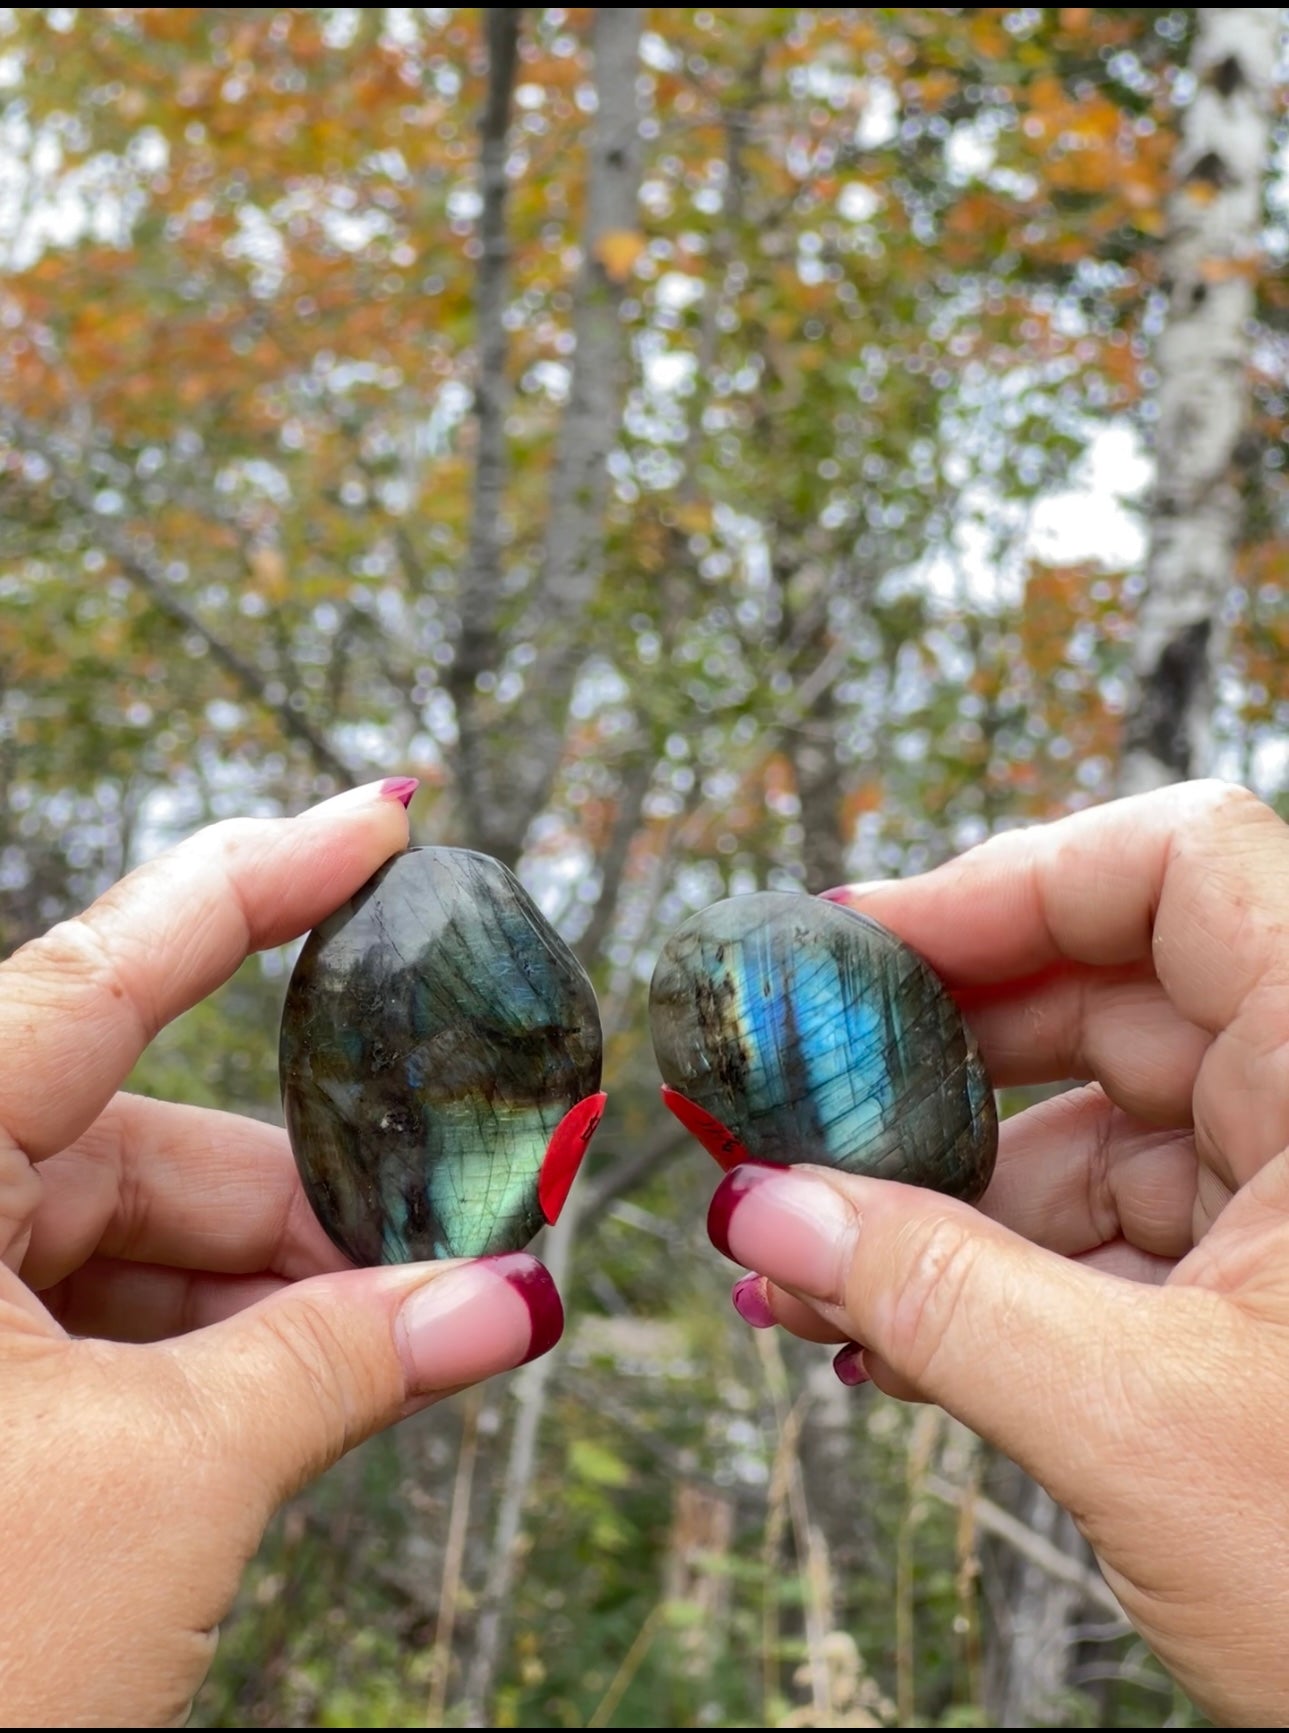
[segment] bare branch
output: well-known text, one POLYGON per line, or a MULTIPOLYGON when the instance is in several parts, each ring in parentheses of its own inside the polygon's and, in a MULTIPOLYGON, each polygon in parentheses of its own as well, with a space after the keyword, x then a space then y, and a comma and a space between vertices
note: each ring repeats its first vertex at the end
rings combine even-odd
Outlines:
POLYGON ((99 509, 91 492, 82 484, 50 443, 19 418, 6 413, 2 421, 13 444, 37 451, 63 487, 69 501, 93 527, 97 539, 132 583, 146 594, 155 607, 184 632, 196 636, 206 647, 212 659, 252 700, 275 719, 283 733, 306 747, 318 767, 345 785, 355 780, 356 771, 302 712, 269 696, 270 678, 217 635, 183 599, 168 580, 161 563, 138 536, 99 509))
POLYGON ((942 1501, 958 1508, 967 1496, 971 1498, 973 1515, 979 1528, 1001 1540, 1053 1579, 1078 1590, 1086 1600, 1122 1623, 1124 1633, 1130 1628, 1121 1606, 1103 1579, 1069 1556, 1064 1551, 988 1498, 976 1493, 966 1493, 938 1475, 928 1474, 922 1482, 923 1488, 942 1501))
MULTIPOLYGON (((539 1437, 551 1372, 562 1357, 559 1348, 526 1366, 517 1379, 517 1413, 498 1506, 490 1565, 479 1600, 475 1647, 467 1673, 462 1699, 463 1725, 470 1727, 494 1726, 490 1710, 500 1656, 506 1608, 518 1561, 523 1517, 535 1470, 539 1437)), ((576 1186, 545 1243, 544 1260, 557 1287, 565 1288, 570 1271, 573 1241, 581 1217, 576 1186)))
POLYGON ((617 1200, 632 1191, 657 1170, 667 1165, 691 1146, 689 1135, 668 1121, 659 1125, 653 1137, 633 1154, 622 1158, 586 1185, 581 1204, 582 1233, 590 1231, 617 1200))
POLYGON ((652 783, 655 766, 650 758, 641 756, 628 765, 622 777, 617 810, 608 845, 599 862, 600 888, 589 923, 577 946, 584 959, 592 961, 598 957, 610 933, 632 844, 638 834, 645 804, 652 783))

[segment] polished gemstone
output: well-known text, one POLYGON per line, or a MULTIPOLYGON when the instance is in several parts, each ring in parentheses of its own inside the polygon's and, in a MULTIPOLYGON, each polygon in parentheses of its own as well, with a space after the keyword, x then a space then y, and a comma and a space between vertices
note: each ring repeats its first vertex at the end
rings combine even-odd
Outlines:
POLYGON ((831 902, 799 894, 763 892, 720 901, 688 919, 665 944, 650 986, 650 1022, 667 1105, 726 1167, 745 1159, 786 1164, 809 1162, 930 1187, 973 1201, 985 1191, 998 1147, 993 1093, 975 1045, 948 991, 921 957, 877 922, 831 902))
POLYGON ((425 846, 396 856, 310 936, 301 951, 287 993, 281 1032, 280 1068, 287 1129, 307 1196, 324 1228, 351 1260, 363 1265, 517 1251, 559 1212, 602 1110, 600 1022, 593 987, 580 964, 507 868, 484 854, 425 846))

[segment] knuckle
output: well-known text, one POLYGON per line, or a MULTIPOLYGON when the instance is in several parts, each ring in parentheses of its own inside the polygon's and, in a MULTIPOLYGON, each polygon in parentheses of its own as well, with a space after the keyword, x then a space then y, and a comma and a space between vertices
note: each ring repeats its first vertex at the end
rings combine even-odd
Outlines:
POLYGON ((15 1144, 0 1138, 0 1258, 29 1230, 42 1196, 40 1177, 24 1152, 15 1144))
POLYGON ((963 1306, 981 1248, 969 1224, 947 1213, 913 1221, 904 1228, 895 1254, 900 1274, 900 1289, 891 1313, 889 1341, 883 1346, 894 1368, 919 1385, 934 1371, 934 1363, 953 1334, 955 1318, 963 1306))
POLYGON ((23 997, 35 1008, 53 1008, 67 1000, 69 991, 86 989, 138 1017, 149 1038, 155 1031, 146 1011, 131 989, 128 961, 116 947, 107 944, 90 919, 81 914, 62 921, 20 949, 5 967, 20 973, 23 997))
POLYGON ((256 929, 251 888, 263 861, 266 842, 272 833, 274 821, 262 818, 236 817, 219 821, 197 833, 179 847, 190 852, 195 860, 217 863, 226 884, 226 892, 236 905, 247 934, 247 945, 254 946, 256 929))
MULTIPOLYGON (((1085 1209, 1101 1244, 1115 1237, 1118 1223, 1118 1208, 1114 1193, 1114 1155, 1116 1135, 1122 1124, 1121 1116, 1114 1110, 1108 1113, 1094 1115, 1091 1122, 1093 1134, 1089 1147, 1085 1183, 1085 1209)), ((1094 1085, 1097 1097, 1102 1096, 1102 1091, 1094 1085)))
POLYGON ((306 1387, 325 1393, 331 1392, 337 1381, 337 1370, 346 1366, 347 1356, 334 1327, 319 1308, 307 1303, 298 1303, 289 1309, 283 1308, 267 1313, 263 1320, 263 1327, 273 1346, 290 1361, 306 1387))
POLYGON ((5 965, 7 971, 21 973, 33 985, 44 981, 53 984, 70 972, 79 980, 92 975, 103 967, 102 948, 94 943, 82 917, 72 917, 58 922, 42 934, 29 940, 17 950, 5 965))
POLYGON ((252 817, 234 817, 218 821, 207 827, 190 840, 192 846, 200 846, 203 853, 216 853, 230 863, 236 862, 241 856, 262 846, 266 827, 269 821, 252 817))
POLYGON ((273 820, 250 817, 231 817, 208 825, 176 844, 165 856, 136 870, 135 879, 159 863, 168 862, 171 873, 177 866, 183 873, 195 873, 207 882, 212 871, 223 877, 235 893, 241 877, 255 874, 263 855, 266 837, 270 833, 273 820))
POLYGON ((318 1455, 310 1470, 317 1470, 350 1448, 370 1430, 374 1413, 384 1408, 375 1370, 355 1355, 325 1307, 297 1295, 292 1305, 268 1309, 260 1322, 282 1402, 299 1414, 302 1406, 309 1411, 306 1431, 317 1440, 318 1455))
POLYGON ((1212 778, 1203 778, 1183 785, 1181 793, 1189 817, 1206 829, 1219 822, 1225 826, 1233 822, 1262 822, 1276 816, 1263 800, 1245 786, 1212 778))

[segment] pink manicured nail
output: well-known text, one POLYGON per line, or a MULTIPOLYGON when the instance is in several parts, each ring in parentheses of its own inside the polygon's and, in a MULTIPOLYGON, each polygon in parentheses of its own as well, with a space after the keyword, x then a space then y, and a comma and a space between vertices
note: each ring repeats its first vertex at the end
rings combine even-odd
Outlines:
POLYGON ((821 1176, 800 1169, 746 1163, 727 1174, 712 1199, 707 1219, 709 1238, 727 1257, 775 1282, 815 1299, 835 1301, 844 1287, 843 1272, 852 1252, 858 1221, 855 1213, 821 1176))
POLYGON ((412 777, 396 777, 383 780, 379 786, 379 793, 381 797, 396 799, 406 808, 410 805, 411 800, 419 785, 419 779, 412 777))
POLYGON ((707 1229, 709 1237, 718 1250, 735 1261, 740 1261, 731 1250, 728 1236, 731 1219, 740 1202, 752 1189, 764 1183, 783 1170, 778 1167, 746 1161, 730 1171, 714 1193, 708 1210, 707 1229))
POLYGON ((861 899, 872 891, 880 887, 882 881, 869 881, 835 888, 819 893, 821 900, 828 900, 846 906, 861 899))
POLYGON ((732 1302, 740 1317, 753 1328, 762 1329, 773 1327, 777 1322, 768 1302, 763 1278, 755 1274, 749 1274, 734 1284, 731 1295, 732 1302))
POLYGON ((396 777, 371 782, 344 791, 316 804, 303 815, 310 818, 319 814, 332 815, 371 809, 373 804, 383 799, 396 800, 406 808, 419 784, 418 779, 411 777, 396 777))
POLYGON ((871 1376, 866 1367, 864 1360, 864 1350, 859 1344, 847 1343, 839 1351, 833 1359, 833 1369, 838 1379, 847 1387, 857 1387, 871 1380, 871 1376))
POLYGON ((547 1351, 558 1341, 563 1329, 563 1309, 550 1274, 532 1257, 518 1252, 449 1268, 426 1282, 403 1303, 395 1323, 395 1341, 408 1379, 408 1395, 421 1395, 470 1383, 521 1365, 547 1351))

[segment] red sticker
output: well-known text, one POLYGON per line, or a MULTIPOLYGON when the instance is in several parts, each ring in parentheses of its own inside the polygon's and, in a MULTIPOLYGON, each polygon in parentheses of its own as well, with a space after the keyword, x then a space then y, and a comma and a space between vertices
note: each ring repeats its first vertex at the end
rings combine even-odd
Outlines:
POLYGON ((607 1093, 601 1092, 580 1101, 568 1111, 557 1126, 546 1151, 538 1177, 538 1199, 545 1220, 552 1225, 556 1221, 565 1203, 586 1151, 603 1114, 607 1093))
POLYGON ((691 1132, 720 1165, 727 1171, 751 1159, 745 1147, 738 1138, 715 1117, 671 1087, 664 1085, 661 1090, 664 1104, 686 1129, 691 1132))

